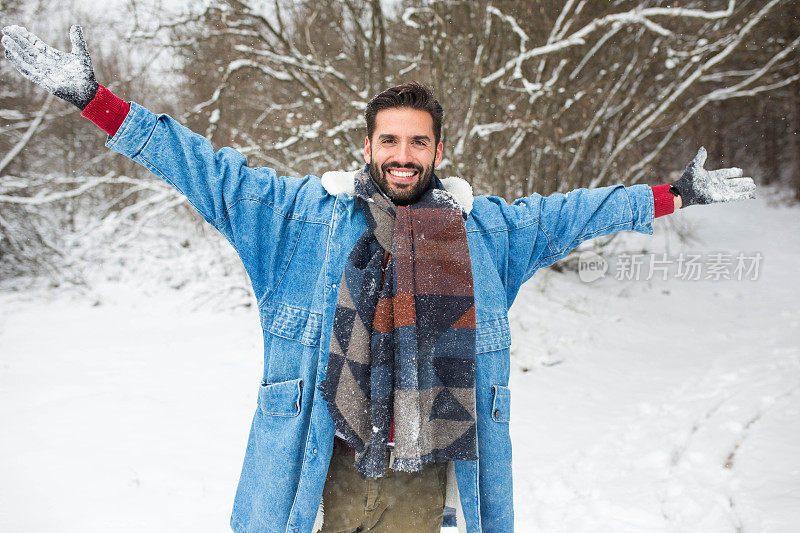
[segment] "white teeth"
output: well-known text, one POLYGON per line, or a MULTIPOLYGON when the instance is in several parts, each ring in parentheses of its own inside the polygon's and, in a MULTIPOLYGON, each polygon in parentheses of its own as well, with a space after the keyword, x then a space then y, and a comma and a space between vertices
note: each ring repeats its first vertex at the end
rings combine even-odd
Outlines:
POLYGON ((398 177, 410 177, 417 173, 415 172, 417 171, 390 171, 390 173, 398 177))

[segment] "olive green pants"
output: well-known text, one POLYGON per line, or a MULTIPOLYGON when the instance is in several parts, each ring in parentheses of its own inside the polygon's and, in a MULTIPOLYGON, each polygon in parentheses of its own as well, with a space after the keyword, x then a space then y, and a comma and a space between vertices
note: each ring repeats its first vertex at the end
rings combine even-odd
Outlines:
POLYGON ((341 446, 335 446, 323 491, 324 515, 322 533, 354 533, 367 531, 383 533, 438 533, 442 527, 447 469, 447 463, 429 464, 420 471, 411 473, 388 469, 382 478, 363 477, 354 466, 352 457, 343 453, 341 446))

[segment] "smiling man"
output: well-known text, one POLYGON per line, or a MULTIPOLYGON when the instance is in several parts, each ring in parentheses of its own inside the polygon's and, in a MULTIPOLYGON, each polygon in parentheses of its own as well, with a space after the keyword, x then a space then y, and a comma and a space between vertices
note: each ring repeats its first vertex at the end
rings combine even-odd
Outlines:
POLYGON ((6 56, 25 76, 78 108, 110 135, 105 145, 141 164, 184 194, 202 217, 220 231, 235 248, 251 279, 264 333, 264 370, 257 387, 257 402, 230 524, 237 532, 436 532, 441 528, 445 504, 456 509, 459 531, 513 531, 509 376, 511 343, 507 313, 523 283, 539 269, 553 264, 585 240, 625 229, 651 234, 653 219, 683 206, 754 197, 754 183, 737 168, 706 172, 702 148, 678 181, 655 187, 617 185, 543 197, 537 194, 509 203, 495 196, 473 196, 469 184, 458 178, 439 179, 433 170, 442 162, 442 109, 428 88, 414 82, 390 88, 374 97, 366 107, 365 166, 352 172, 331 171, 318 177, 280 177, 270 168, 251 168, 242 154, 228 147, 216 151, 208 141, 169 118, 122 100, 97 83, 79 26, 71 27, 72 53, 52 49, 19 25, 3 28, 6 56))
MULTIPOLYGON (((367 136, 365 140, 364 159, 370 166, 370 176, 396 205, 407 205, 416 201, 432 181, 434 168, 441 163, 443 147, 440 137, 443 112, 441 106, 427 94, 431 102, 425 109, 410 107, 385 107, 378 113, 374 111, 386 105, 395 106, 403 101, 393 98, 395 91, 376 96, 366 114, 367 136)), ((423 87, 415 87, 416 91, 426 94, 423 87)), ((396 90, 398 96, 403 91, 396 90)))

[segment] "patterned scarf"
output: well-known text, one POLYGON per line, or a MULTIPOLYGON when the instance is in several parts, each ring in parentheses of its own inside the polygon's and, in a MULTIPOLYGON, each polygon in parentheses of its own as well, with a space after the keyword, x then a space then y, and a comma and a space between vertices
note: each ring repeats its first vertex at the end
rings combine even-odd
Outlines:
POLYGON ((462 210, 434 174, 432 185, 413 206, 396 206, 377 188, 366 167, 355 179, 355 195, 363 208, 369 225, 350 254, 342 276, 335 315, 327 374, 321 389, 336 428, 356 451, 355 466, 366 477, 381 477, 384 473, 390 422, 394 413, 395 470, 416 471, 431 462, 477 459, 475 404, 475 315, 472 270, 462 210))

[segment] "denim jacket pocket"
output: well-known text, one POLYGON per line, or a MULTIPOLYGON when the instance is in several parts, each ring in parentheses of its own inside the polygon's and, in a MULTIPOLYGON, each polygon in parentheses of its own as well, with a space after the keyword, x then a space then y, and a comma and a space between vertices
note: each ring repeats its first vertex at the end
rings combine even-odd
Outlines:
POLYGON ((293 307, 280 303, 269 303, 262 306, 261 313, 262 328, 273 335, 289 340, 295 341, 306 346, 318 346, 322 325, 322 315, 305 309, 293 307))
POLYGON ((265 332, 264 339, 266 373, 262 379, 267 383, 276 383, 298 378, 303 375, 304 369, 313 368, 318 356, 322 321, 321 314, 279 303, 269 303, 261 308, 262 328, 265 332))
POLYGON ((494 421, 507 423, 510 422, 510 408, 511 392, 508 387, 500 385, 492 385, 492 391, 493 395, 491 416, 494 421))
POLYGON ((286 417, 296 417, 300 412, 302 404, 302 391, 303 381, 301 378, 275 383, 262 383, 259 388, 258 397, 259 407, 263 414, 268 415, 286 417))
POLYGON ((478 320, 476 326, 476 354, 484 353, 507 349, 511 344, 511 339, 509 323, 507 315, 505 313, 486 316, 478 320))

